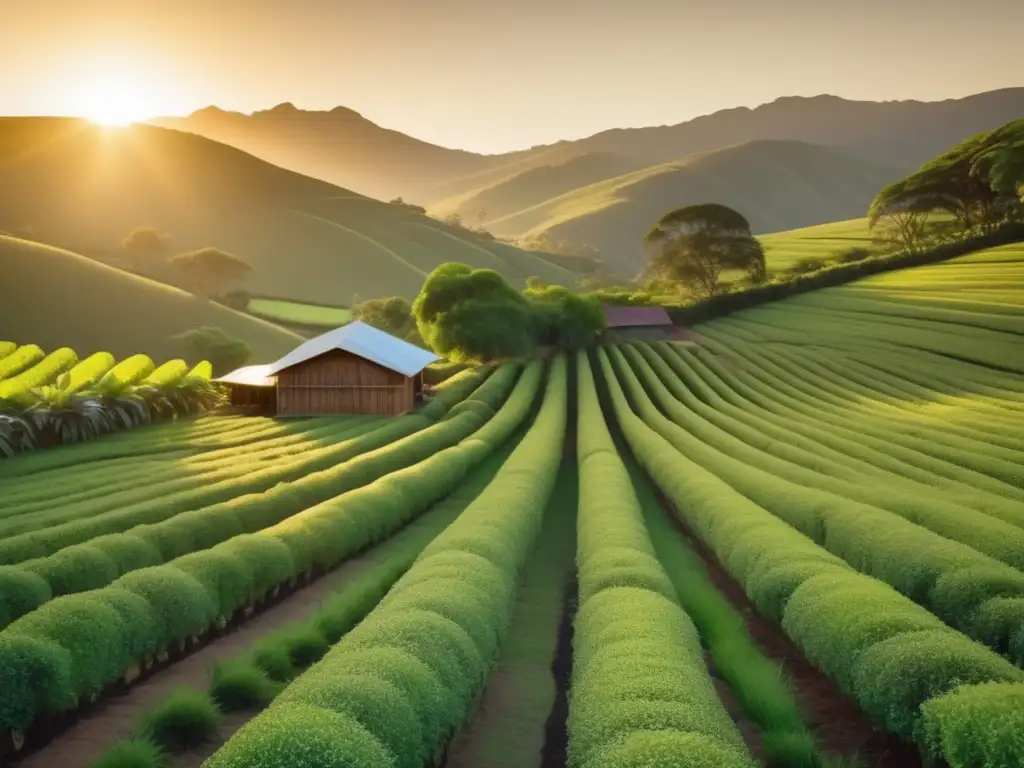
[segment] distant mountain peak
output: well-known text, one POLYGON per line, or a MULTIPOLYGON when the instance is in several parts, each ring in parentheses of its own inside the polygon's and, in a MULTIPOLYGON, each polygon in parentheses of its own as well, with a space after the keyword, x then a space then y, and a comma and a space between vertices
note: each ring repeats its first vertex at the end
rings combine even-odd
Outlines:
POLYGON ((300 112, 292 102, 283 102, 268 110, 265 111, 270 114, 291 113, 295 113, 300 112))

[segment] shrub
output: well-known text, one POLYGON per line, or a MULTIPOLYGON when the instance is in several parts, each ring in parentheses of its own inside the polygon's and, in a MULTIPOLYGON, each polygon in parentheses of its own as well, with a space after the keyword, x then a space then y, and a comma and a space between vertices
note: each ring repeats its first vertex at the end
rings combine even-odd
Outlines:
POLYGON ((90 768, 165 768, 168 764, 168 757, 164 751, 150 740, 141 738, 133 738, 120 741, 104 753, 103 757, 97 762, 90 768))
POLYGON ((966 685, 926 702, 922 707, 923 729, 928 750, 935 759, 943 759, 953 768, 969 768, 973 766, 1008 766, 1016 764, 1024 752, 1024 683, 986 683, 978 685, 966 685))
POLYGON ((43 578, 30 570, 11 566, 0 566, 0 628, 53 598, 52 590, 43 578))
POLYGON ((0 728, 25 730, 41 712, 54 712, 75 705, 76 699, 72 675, 72 657, 70 652, 49 638, 23 636, 6 633, 0 636, 0 677, 3 681, 0 691, 0 728))
POLYGON ((209 694, 188 688, 179 688, 171 693, 157 706, 143 715, 137 728, 140 735, 172 753, 179 753, 199 746, 215 734, 222 716, 209 694))
POLYGON ((281 686, 270 679, 265 672, 252 661, 245 659, 238 659, 216 665, 213 670, 210 691, 219 708, 226 712, 241 710, 257 710, 269 705, 281 690, 281 686))

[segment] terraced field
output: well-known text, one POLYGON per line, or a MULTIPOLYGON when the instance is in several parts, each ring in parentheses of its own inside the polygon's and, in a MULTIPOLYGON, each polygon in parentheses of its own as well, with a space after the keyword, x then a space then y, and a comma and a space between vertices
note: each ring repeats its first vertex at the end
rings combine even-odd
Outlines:
POLYGON ((201 766, 221 768, 485 766, 601 768, 777 766, 996 767, 1024 765, 1024 370, 1020 250, 1000 250, 810 294, 696 327, 693 343, 628 344, 567 356, 467 370, 447 380, 422 410, 391 419, 360 417, 293 421, 211 416, 9 460, 0 465, 4 495, 0 524, 0 717, 5 760, 20 766, 201 766), (948 308, 959 292, 934 286, 994 282, 963 308, 948 308))

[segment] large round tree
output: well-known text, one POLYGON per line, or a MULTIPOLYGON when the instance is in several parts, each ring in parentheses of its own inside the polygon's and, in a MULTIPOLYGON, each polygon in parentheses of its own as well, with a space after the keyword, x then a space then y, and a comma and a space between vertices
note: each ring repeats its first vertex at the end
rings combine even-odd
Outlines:
POLYGON ((761 282, 765 277, 765 255, 760 242, 752 235, 749 223, 740 213, 724 205, 711 203, 680 208, 665 215, 645 237, 645 246, 648 253, 649 271, 656 277, 684 284, 695 296, 702 297, 717 295, 723 291, 721 276, 727 270, 743 270, 753 282, 761 282))

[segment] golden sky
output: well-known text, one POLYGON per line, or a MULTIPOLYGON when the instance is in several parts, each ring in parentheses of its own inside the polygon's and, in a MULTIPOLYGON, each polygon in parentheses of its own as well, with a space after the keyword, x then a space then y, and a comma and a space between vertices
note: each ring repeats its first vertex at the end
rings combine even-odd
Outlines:
POLYGON ((1024 24, 1023 0, 787 0, 514 0, 0 0, 0 114, 73 114, 124 119, 187 113, 208 105, 248 112, 288 101, 305 110, 349 106, 377 123, 446 146, 493 152, 588 135, 608 128, 675 123, 720 109, 761 104, 781 96, 831 93, 853 99, 940 99, 1024 84, 1018 37, 1024 24))

